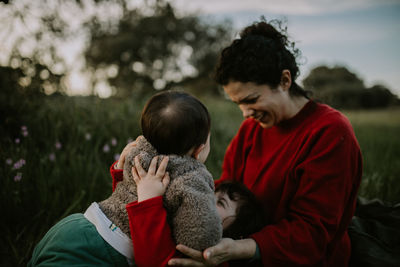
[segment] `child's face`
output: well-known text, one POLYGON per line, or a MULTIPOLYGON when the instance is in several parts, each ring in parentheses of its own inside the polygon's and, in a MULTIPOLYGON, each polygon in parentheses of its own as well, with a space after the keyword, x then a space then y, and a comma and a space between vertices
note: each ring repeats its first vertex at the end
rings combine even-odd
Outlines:
POLYGON ((225 193, 217 192, 215 193, 216 199, 216 205, 217 211, 221 219, 223 228, 225 230, 228 226, 232 224, 236 218, 236 212, 238 204, 236 201, 231 200, 227 194, 225 193))

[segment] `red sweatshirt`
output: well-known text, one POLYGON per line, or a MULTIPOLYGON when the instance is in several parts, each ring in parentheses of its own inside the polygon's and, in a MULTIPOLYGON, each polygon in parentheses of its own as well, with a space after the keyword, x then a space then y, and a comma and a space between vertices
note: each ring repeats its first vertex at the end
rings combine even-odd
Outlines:
POLYGON ((272 224, 267 226, 252 236, 259 246, 264 266, 347 266, 351 249, 347 229, 355 209, 356 197, 362 174, 362 160, 359 146, 349 121, 339 112, 327 106, 309 101, 303 109, 294 117, 268 129, 263 129, 255 120, 246 119, 229 146, 224 159, 222 176, 218 182, 228 179, 238 180, 246 185, 264 205, 267 216, 272 219, 272 224))
MULTIPOLYGON (((339 112, 327 106, 310 101, 296 116, 268 129, 263 129, 255 120, 246 119, 229 146, 224 159, 222 176, 218 182, 228 179, 242 181, 264 204, 266 214, 272 219, 272 224, 267 226, 252 236, 259 246, 264 266, 347 266, 350 254, 350 240, 346 232, 355 208, 356 197, 362 174, 362 165, 360 149, 351 126, 347 119, 339 112)), ((169 230, 157 231, 144 227, 142 236, 152 235, 152 240, 172 239, 169 230)), ((142 219, 146 220, 139 212, 135 212, 128 206, 127 208, 131 223, 131 229, 136 228, 131 222, 142 219)), ((169 256, 175 249, 170 241, 163 248, 169 256)), ((134 241, 135 246, 149 246, 144 238, 134 241)), ((135 253, 135 259, 142 256, 151 258, 154 254, 140 255, 135 253)), ((165 214, 157 213, 158 219, 163 221, 165 214)))

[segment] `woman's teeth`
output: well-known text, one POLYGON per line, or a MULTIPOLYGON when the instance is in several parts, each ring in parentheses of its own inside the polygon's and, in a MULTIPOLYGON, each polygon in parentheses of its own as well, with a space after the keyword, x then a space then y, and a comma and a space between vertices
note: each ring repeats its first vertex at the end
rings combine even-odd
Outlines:
POLYGON ((254 119, 258 121, 261 121, 262 117, 263 119, 264 114, 256 114, 258 115, 254 116, 254 119))

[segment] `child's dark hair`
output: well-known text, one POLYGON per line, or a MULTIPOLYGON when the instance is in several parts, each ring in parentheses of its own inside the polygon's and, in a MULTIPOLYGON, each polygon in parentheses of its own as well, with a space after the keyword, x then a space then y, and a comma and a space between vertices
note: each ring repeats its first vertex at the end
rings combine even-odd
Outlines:
POLYGON ((265 213, 261 204, 256 198, 254 194, 244 185, 241 183, 233 181, 224 181, 217 185, 215 191, 216 192, 227 194, 230 199, 238 203, 236 213, 236 217, 232 224, 227 227, 223 232, 223 237, 228 237, 234 239, 240 239, 245 238, 252 234, 257 232, 263 228, 267 223, 265 213))
POLYGON ((249 82, 253 82, 260 85, 265 83, 275 89, 281 81, 282 71, 286 69, 290 71, 292 82, 289 92, 293 95, 301 95, 308 98, 308 93, 295 82, 299 74, 299 69, 295 58, 300 55, 300 51, 294 47, 294 42, 289 42, 287 35, 286 28, 282 28, 282 24, 279 20, 275 20, 268 22, 263 17, 260 22, 257 22, 243 29, 239 39, 235 39, 229 46, 223 49, 216 67, 214 77, 217 83, 222 85, 226 85, 231 81, 235 81, 244 83, 249 82))
POLYGON ((146 104, 142 112, 141 119, 141 126, 143 135, 154 147, 160 154, 171 154, 184 155, 192 149, 206 143, 210 129, 210 117, 207 108, 196 98, 186 93, 177 91, 164 91, 151 97, 146 104))

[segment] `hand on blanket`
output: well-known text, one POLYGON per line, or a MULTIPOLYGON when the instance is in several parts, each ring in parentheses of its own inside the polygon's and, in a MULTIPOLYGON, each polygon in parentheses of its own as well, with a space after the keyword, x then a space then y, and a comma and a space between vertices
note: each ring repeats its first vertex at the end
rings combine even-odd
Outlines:
POLYGON ((157 170, 157 165, 158 157, 153 158, 149 167, 148 172, 143 169, 139 161, 138 156, 136 156, 134 160, 135 162, 135 167, 132 167, 132 175, 137 186, 138 203, 139 202, 155 197, 163 195, 170 180, 169 174, 166 170, 169 158, 168 157, 164 157, 157 170))

